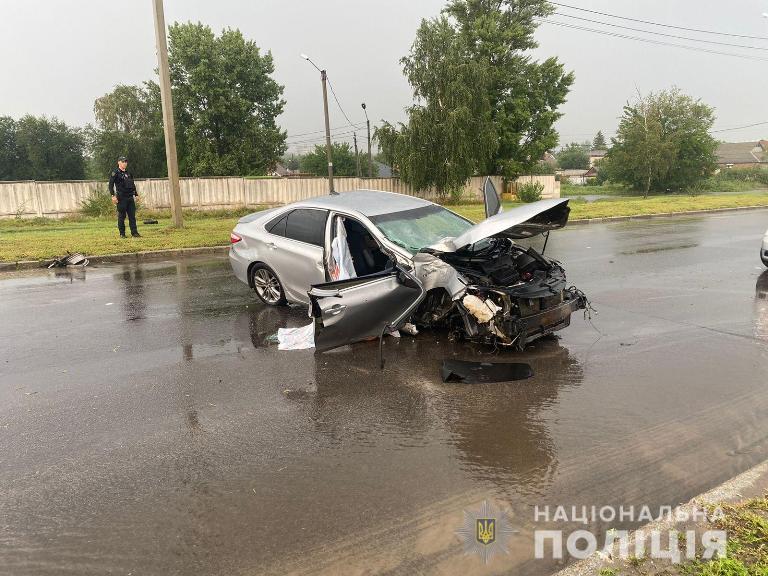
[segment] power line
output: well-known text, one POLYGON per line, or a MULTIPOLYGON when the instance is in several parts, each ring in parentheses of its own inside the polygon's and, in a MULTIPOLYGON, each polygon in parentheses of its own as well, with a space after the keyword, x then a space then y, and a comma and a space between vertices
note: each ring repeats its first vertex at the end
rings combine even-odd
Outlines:
POLYGON ((704 48, 673 43, 634 36, 627 35, 609 31, 585 27, 567 23, 544 19, 543 22, 558 26, 600 34, 608 36, 638 41, 658 45, 674 47, 698 52, 722 55, 727 56, 757 61, 768 61, 768 58, 747 55, 708 49, 704 48))
MULTIPOLYGON (((295 134, 291 134, 288 138, 293 138, 320 133, 325 134, 325 129, 318 130, 307 132, 295 134)), ((334 131, 345 129, 348 127, 347 125, 343 126, 331 128, 332 133, 334 131)))
POLYGON ((556 2, 550 2, 557 6, 604 16, 662 27, 700 33, 717 35, 740 38, 747 39, 768 41, 768 37, 764 37, 736 34, 727 33, 709 30, 700 29, 671 25, 640 19, 617 15, 560 3, 556 2))
POLYGON ((768 124, 768 121, 762 121, 764 122, 759 122, 745 125, 741 126, 726 128, 715 130, 711 130, 710 133, 717 133, 722 132, 733 131, 753 127, 768 124))
MULTIPOLYGON (((325 141, 325 135, 314 136, 305 138, 303 137, 297 140, 286 139, 286 143, 290 144, 291 143, 307 142, 318 141, 325 141)), ((331 134, 331 137, 335 137, 353 134, 353 130, 347 130, 339 132, 335 132, 331 134)))
POLYGON ((676 39, 710 44, 723 46, 740 48, 753 50, 768 51, 768 47, 759 47, 743 45, 696 38, 688 36, 682 36, 660 32, 639 28, 631 27, 604 21, 585 18, 560 12, 555 15, 588 22, 595 24, 599 24, 618 28, 628 30, 676 39))
POLYGON ((349 118, 341 105, 339 99, 338 99, 332 84, 326 72, 326 79, 329 86, 332 94, 336 103, 349 125, 357 129, 361 129, 361 126, 358 126, 351 122, 349 118))
MULTIPOLYGON (((299 144, 317 142, 321 142, 325 140, 325 135, 320 137, 311 138, 297 141, 286 141, 286 144, 292 145, 295 144, 299 144)), ((350 137, 354 132, 354 130, 350 130, 345 132, 341 132, 331 135, 335 138, 339 138, 343 136, 350 137)))

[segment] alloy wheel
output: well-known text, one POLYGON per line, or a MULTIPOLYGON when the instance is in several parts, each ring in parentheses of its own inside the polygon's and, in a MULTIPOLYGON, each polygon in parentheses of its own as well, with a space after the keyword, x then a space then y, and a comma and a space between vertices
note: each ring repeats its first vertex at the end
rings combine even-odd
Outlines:
POLYGON ((255 271, 253 279, 254 287, 258 295, 266 302, 270 304, 277 304, 281 298, 281 287, 278 279, 271 271, 265 268, 261 268, 255 271))

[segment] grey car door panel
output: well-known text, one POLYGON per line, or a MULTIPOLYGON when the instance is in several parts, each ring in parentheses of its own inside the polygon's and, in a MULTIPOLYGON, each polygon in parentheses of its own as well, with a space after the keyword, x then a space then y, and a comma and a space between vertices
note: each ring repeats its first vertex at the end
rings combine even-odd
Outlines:
POLYGON ((307 287, 315 283, 325 282, 324 253, 323 248, 283 237, 273 236, 265 239, 265 255, 263 259, 276 273, 283 287, 286 297, 289 301, 307 303, 307 287))
POLYGON ((362 340, 379 336, 386 326, 397 327, 408 318, 424 297, 425 292, 422 285, 408 272, 396 268, 391 270, 364 277, 316 285, 310 289, 309 294, 312 315, 315 320, 315 348, 320 352, 362 340))

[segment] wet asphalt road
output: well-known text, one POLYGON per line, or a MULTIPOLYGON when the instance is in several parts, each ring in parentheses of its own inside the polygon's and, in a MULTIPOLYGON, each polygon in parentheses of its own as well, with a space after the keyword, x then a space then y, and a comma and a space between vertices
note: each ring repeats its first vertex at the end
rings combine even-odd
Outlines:
POLYGON ((305 324, 305 310, 265 308, 231 275, 226 258, 18 274, 0 279, 0 573, 17 575, 72 574, 453 574, 482 573, 546 574, 559 567, 555 561, 533 560, 534 505, 675 505, 768 458, 768 277, 758 259, 759 241, 768 224, 766 210, 747 213, 577 226, 553 234, 547 252, 565 262, 570 281, 587 292, 598 312, 591 324, 577 315, 559 339, 543 340, 522 353, 501 353, 499 359, 531 362, 536 376, 528 381, 486 385, 443 384, 438 377, 441 358, 487 359, 490 351, 450 341, 439 331, 385 341, 387 369, 377 370, 377 345, 366 342, 317 356, 310 351, 280 352, 265 339, 279 327, 305 324), (509 509, 517 533, 510 541, 510 553, 484 567, 476 556, 465 556, 456 534, 466 508, 475 508, 485 498, 509 509))

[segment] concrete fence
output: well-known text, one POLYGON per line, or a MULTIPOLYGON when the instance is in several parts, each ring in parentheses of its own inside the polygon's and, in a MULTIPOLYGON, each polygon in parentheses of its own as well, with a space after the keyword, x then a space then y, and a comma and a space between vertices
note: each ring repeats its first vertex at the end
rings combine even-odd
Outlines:
MULTIPOLYGON (((223 209, 270 204, 283 204, 327 194, 328 186, 326 178, 274 178, 254 179, 238 177, 217 177, 213 178, 181 178, 181 195, 183 207, 203 210, 223 209)), ((21 182, 0 182, 0 217, 59 217, 78 212, 83 201, 95 191, 106 191, 106 182, 96 181, 66 181, 50 182, 25 181, 21 182)), ((437 196, 434 190, 416 192, 397 178, 349 178, 334 178, 335 190, 342 192, 358 189, 384 190, 433 199, 437 196)), ((135 180, 143 207, 155 209, 169 208, 169 193, 167 179, 135 180)), ((543 198, 560 197, 560 185, 552 175, 521 177, 517 182, 538 181, 544 185, 543 198)), ((464 188, 464 199, 480 199, 480 190, 484 177, 472 177, 464 188)), ((503 189, 501 178, 494 176, 493 180, 499 192, 503 189)))

